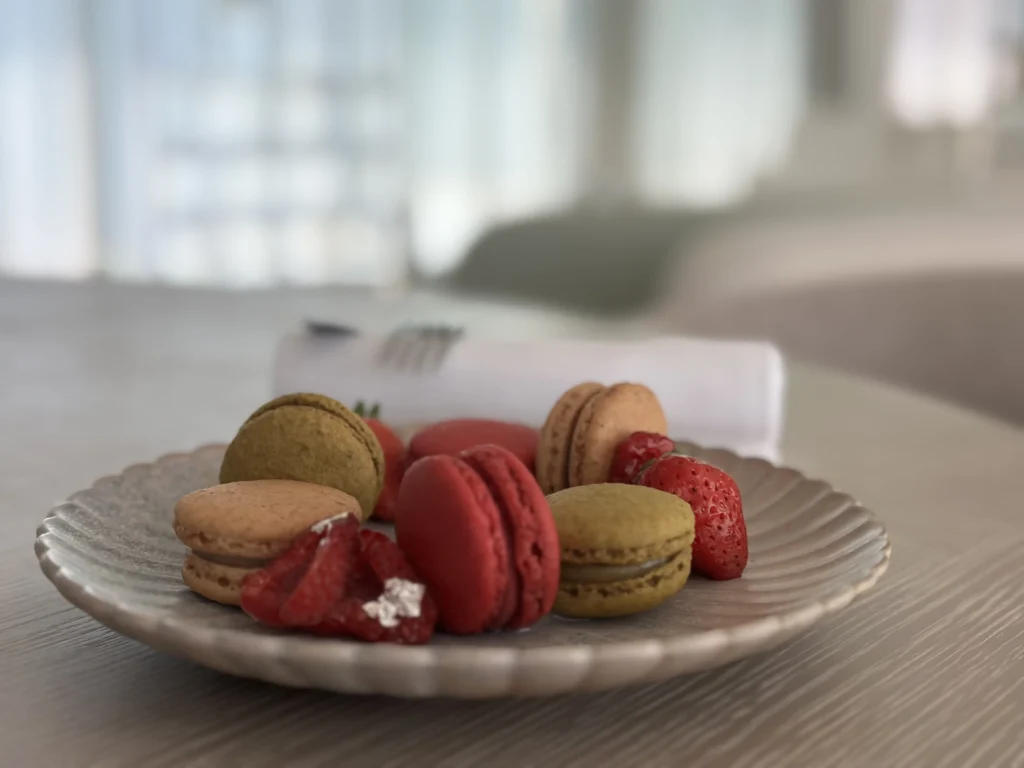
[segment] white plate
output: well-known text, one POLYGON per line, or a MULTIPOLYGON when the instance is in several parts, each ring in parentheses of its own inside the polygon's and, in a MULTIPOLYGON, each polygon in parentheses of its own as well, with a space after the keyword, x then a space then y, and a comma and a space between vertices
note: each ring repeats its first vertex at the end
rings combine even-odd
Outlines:
POLYGON ((853 499, 794 470, 682 443, 684 451, 715 464, 734 476, 742 492, 749 534, 750 562, 743 579, 719 583, 692 577, 683 591, 658 609, 640 616, 606 621, 569 621, 550 616, 529 631, 470 637, 435 636, 430 645, 417 647, 364 643, 279 633, 259 627, 239 611, 204 601, 183 587, 179 573, 185 550, 171 531, 172 506, 183 494, 215 483, 223 446, 205 446, 192 453, 171 455, 102 480, 52 510, 37 531, 36 549, 43 571, 66 599, 114 630, 156 648, 227 673, 292 686, 409 697, 547 695, 655 681, 705 670, 776 646, 848 604, 877 581, 888 565, 890 546, 883 526, 853 499))

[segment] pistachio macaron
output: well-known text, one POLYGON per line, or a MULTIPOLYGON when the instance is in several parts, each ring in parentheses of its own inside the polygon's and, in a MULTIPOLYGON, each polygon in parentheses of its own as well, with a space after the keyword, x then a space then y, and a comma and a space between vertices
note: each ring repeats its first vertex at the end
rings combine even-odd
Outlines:
POLYGON ((175 504, 173 527, 176 535, 189 549, 182 570, 182 577, 186 586, 210 600, 231 605, 238 605, 242 579, 249 573, 262 568, 284 553, 298 536, 320 521, 345 515, 362 516, 358 501, 351 495, 330 487, 289 480, 257 480, 222 484, 188 494, 175 504))
POLYGON ((695 522, 691 506, 674 495, 641 486, 603 483, 569 488, 547 496, 560 542, 561 567, 559 587, 553 611, 564 616, 582 618, 609 618, 629 615, 653 609, 682 589, 689 577, 695 522))
POLYGON ((542 489, 549 494, 574 486, 607 482, 616 446, 633 432, 644 431, 664 434, 667 430, 667 422, 658 398, 651 390, 642 384, 626 382, 608 386, 586 381, 571 388, 562 395, 551 409, 540 432, 536 461, 536 474, 542 489))
POLYGON ((333 487, 358 499, 362 519, 366 520, 372 512, 383 486, 385 471, 384 455, 377 438, 361 418, 339 402, 322 395, 299 393, 278 397, 259 408, 245 422, 227 448, 221 465, 220 478, 221 483, 267 479, 286 479, 333 487))

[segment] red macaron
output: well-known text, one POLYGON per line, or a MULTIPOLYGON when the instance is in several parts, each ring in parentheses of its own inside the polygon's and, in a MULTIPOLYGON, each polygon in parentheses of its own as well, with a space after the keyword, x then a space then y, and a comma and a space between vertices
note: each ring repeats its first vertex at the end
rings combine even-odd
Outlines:
POLYGON ((539 437, 536 429, 523 424, 486 419, 463 418, 441 421, 425 427, 416 433, 409 442, 408 459, 410 463, 422 457, 438 455, 456 456, 467 450, 480 445, 490 444, 503 447, 515 455, 532 472, 534 468, 539 437))
POLYGON ((511 451, 496 445, 480 445, 456 456, 436 455, 417 460, 406 472, 397 499, 395 529, 397 542, 436 600, 442 628, 451 633, 468 634, 500 629, 521 629, 530 626, 552 610, 560 578, 560 551, 557 533, 548 502, 529 469, 511 451))

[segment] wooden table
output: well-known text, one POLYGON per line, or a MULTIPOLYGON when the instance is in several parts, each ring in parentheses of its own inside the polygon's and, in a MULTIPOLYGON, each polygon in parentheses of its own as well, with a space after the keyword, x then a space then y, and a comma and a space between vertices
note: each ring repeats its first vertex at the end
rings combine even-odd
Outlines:
MULTIPOLYGON (((664 685, 545 700, 477 702, 388 700, 286 690, 228 677, 155 653, 113 633, 64 603, 39 571, 32 550, 33 530, 50 506, 97 476, 168 451, 226 437, 267 392, 271 342, 283 328, 307 313, 325 312, 370 324, 450 310, 429 299, 394 302, 329 293, 233 294, 132 288, 49 286, 0 282, 0 757, 9 766, 442 765, 775 766, 1024 766, 1024 433, 1005 425, 910 393, 801 365, 792 370, 786 461, 855 494, 886 521, 893 541, 893 565, 878 587, 851 608, 774 653, 664 685)), ((462 307, 462 320, 508 324, 508 313, 462 307)), ((536 332, 552 323, 526 312, 513 323, 521 332, 536 332)), ((558 331, 580 330, 576 321, 560 319, 558 331)))

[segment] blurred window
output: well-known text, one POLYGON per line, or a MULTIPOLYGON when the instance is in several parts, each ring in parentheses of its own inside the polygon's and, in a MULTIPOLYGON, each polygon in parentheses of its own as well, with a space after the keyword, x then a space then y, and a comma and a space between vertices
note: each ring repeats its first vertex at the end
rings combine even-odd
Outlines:
POLYGON ((500 220, 588 205, 641 204, 681 208, 724 207, 787 185, 826 189, 858 182, 881 183, 899 171, 904 139, 941 131, 991 137, 997 148, 971 158, 985 172, 1007 156, 1020 129, 1021 0, 430 0, 0 0, 0 272, 73 278, 101 271, 116 278, 237 286, 281 283, 384 285, 402 281, 411 268, 434 275, 454 268, 485 227, 500 220))

